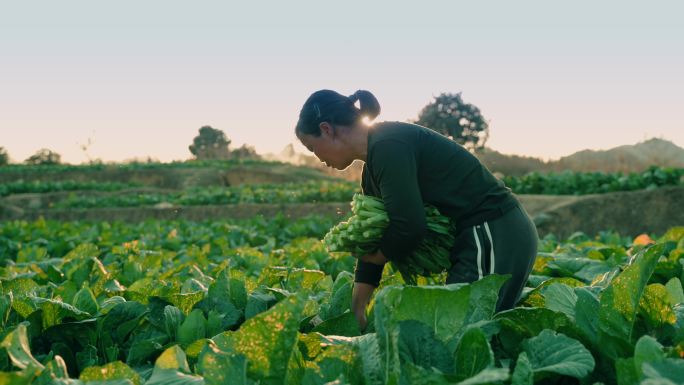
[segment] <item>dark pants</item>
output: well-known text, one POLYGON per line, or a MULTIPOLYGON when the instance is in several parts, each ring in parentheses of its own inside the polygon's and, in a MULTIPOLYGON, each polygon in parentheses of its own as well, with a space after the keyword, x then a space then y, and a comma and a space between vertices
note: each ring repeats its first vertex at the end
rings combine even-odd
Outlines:
POLYGON ((470 283, 492 273, 501 274, 511 274, 511 278, 502 287, 497 305, 497 311, 512 309, 518 301, 534 263, 537 252, 538 235, 535 225, 523 208, 517 207, 510 210, 500 217, 462 230, 456 235, 456 241, 451 253, 451 259, 452 265, 448 272, 446 283, 470 283))

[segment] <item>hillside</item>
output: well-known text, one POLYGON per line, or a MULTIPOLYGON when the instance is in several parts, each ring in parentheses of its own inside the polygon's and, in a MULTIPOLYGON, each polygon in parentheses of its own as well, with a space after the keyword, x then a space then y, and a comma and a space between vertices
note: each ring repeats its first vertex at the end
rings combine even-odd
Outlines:
POLYGON ((654 138, 634 145, 626 145, 603 151, 584 150, 562 158, 557 161, 549 163, 551 170, 558 171, 564 170, 583 171, 624 172, 642 171, 652 165, 657 165, 667 167, 684 167, 684 149, 667 140, 654 138))
POLYGON ((680 168, 684 167, 684 149, 667 140, 653 138, 633 145, 625 145, 607 150, 585 150, 577 152, 554 161, 545 162, 537 158, 503 154, 488 148, 475 155, 491 170, 505 175, 518 176, 534 171, 539 172, 555 172, 568 170, 582 172, 640 172, 653 165, 664 167, 675 167, 680 168))

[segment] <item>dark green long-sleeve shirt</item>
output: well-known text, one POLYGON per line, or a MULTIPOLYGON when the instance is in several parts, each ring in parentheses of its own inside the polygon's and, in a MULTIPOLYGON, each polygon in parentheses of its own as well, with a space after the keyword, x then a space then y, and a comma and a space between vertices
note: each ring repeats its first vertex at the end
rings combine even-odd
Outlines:
MULTIPOLYGON (((479 160, 459 144, 430 129, 414 124, 399 122, 382 122, 375 125, 369 130, 367 159, 362 173, 362 191, 366 194, 382 198, 391 221, 383 236, 379 248, 389 260, 402 260, 411 254, 418 245, 427 230, 423 204, 432 204, 443 214, 450 217, 460 229, 496 218, 517 205, 518 201, 509 189, 499 180, 493 176, 479 160)), ((356 281, 378 285, 383 267, 359 261, 356 271, 356 281)))

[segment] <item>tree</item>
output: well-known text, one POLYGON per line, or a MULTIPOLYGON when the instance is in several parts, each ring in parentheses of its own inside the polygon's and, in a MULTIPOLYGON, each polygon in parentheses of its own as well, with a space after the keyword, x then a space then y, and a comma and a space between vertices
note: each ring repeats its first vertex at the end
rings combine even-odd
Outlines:
POLYGON ((226 136, 224 132, 209 126, 204 126, 199 129, 199 135, 193 139, 193 144, 188 147, 190 151, 198 160, 215 159, 227 159, 231 156, 228 147, 231 142, 226 136))
POLYGON ((446 136, 469 149, 478 150, 483 148, 488 136, 488 124, 476 106, 464 102, 461 97, 461 93, 454 94, 448 93, 443 93, 436 97, 434 101, 424 107, 420 113, 418 119, 415 123, 429 128, 446 136))
POLYGON ((9 156, 5 148, 4 147, 0 147, 0 166, 7 165, 9 162, 9 156))
POLYGON ((43 148, 39 150, 32 156, 25 160, 25 163, 33 165, 56 165, 61 163, 61 155, 48 149, 43 148))

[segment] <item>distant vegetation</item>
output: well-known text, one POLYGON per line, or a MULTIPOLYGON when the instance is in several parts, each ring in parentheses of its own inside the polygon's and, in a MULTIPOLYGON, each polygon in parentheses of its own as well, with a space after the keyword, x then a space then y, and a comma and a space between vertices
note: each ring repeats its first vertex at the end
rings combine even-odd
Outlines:
POLYGON ((56 165, 61 163, 61 155, 48 149, 43 148, 37 151, 36 153, 25 160, 25 163, 31 165, 56 165))
POLYGON ((0 197, 13 194, 28 193, 42 193, 64 191, 81 191, 85 190, 106 191, 115 191, 139 186, 138 184, 109 182, 89 182, 67 181, 56 182, 26 181, 21 180, 13 182, 0 184, 0 197))
POLYGON ((479 149, 484 148, 488 135, 488 124, 481 113, 478 107, 464 102, 460 93, 442 93, 420 111, 418 118, 415 123, 432 129, 466 147, 470 149, 479 149))
POLYGON ((251 203, 271 203, 276 204, 291 203, 343 202, 349 200, 352 195, 359 190, 359 186, 351 182, 340 182, 312 181, 303 183, 258 184, 233 187, 216 187, 194 188, 182 191, 168 193, 148 192, 143 193, 135 192, 127 194, 119 193, 115 195, 103 196, 73 195, 53 205, 53 208, 86 208, 151 206, 163 203, 175 206, 191 206, 251 203))
POLYGON ((656 188, 666 186, 684 185, 684 169, 652 167, 641 173, 610 173, 592 172, 584 173, 568 171, 544 174, 533 172, 521 177, 507 176, 503 178, 504 183, 516 193, 521 194, 568 195, 582 195, 656 188))
POLYGON ((246 145, 246 144, 232 151, 229 148, 231 141, 222 130, 217 129, 210 126, 204 126, 199 129, 199 134, 193 139, 193 143, 188 148, 196 160, 216 160, 239 159, 258 159, 260 158, 253 147, 246 145))
POLYGON ((0 147, 0 166, 3 166, 8 164, 9 162, 9 156, 5 148, 4 147, 0 147))

